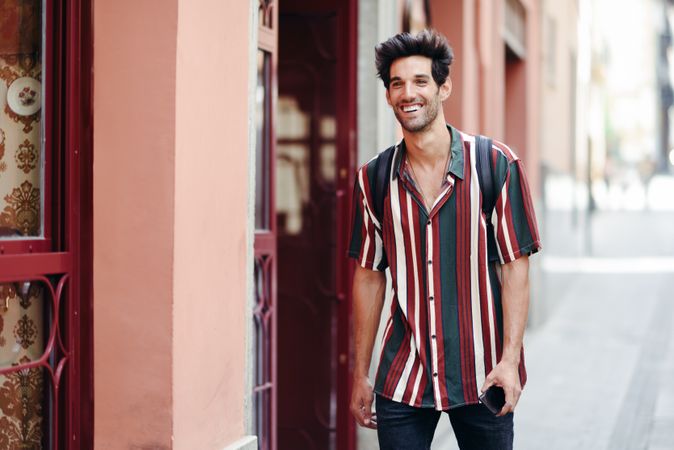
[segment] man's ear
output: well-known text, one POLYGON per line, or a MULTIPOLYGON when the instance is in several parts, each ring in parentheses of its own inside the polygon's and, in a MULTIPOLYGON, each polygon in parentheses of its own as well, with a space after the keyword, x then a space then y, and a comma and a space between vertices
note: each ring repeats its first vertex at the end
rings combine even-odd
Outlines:
POLYGON ((440 87, 440 95, 441 101, 443 101, 447 99, 451 95, 452 89, 452 82, 450 77, 448 76, 445 82, 440 87))

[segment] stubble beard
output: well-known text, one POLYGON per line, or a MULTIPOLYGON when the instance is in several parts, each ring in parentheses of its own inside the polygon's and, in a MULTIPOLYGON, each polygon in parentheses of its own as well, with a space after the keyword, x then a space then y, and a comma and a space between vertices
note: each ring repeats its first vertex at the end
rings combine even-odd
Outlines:
POLYGON ((400 112, 397 107, 394 109, 394 113, 398 121, 403 129, 409 132, 422 132, 428 129, 437 117, 439 110, 439 96, 432 97, 430 101, 423 106, 424 114, 411 119, 404 119, 404 113, 400 112))

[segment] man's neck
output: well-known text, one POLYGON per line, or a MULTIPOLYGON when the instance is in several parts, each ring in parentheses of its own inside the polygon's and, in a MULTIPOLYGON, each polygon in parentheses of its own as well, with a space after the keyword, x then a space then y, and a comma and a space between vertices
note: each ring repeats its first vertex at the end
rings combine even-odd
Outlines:
POLYGON ((419 165, 431 168, 438 164, 445 162, 451 145, 451 135, 447 127, 441 114, 440 113, 429 128, 420 132, 410 132, 403 129, 403 134, 408 155, 410 159, 419 165))

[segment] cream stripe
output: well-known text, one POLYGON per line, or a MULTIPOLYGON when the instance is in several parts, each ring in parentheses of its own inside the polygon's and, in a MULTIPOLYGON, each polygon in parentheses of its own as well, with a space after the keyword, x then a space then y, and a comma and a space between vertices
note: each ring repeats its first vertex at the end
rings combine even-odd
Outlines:
POLYGON ((450 188, 450 186, 447 186, 436 198, 431 208, 431 212, 432 211, 440 200, 445 196, 447 192, 450 188))
POLYGON ((402 401, 409 379, 414 363, 416 353, 416 349, 414 343, 414 337, 410 335, 410 349, 406 363, 403 371, 397 385, 392 399, 399 402, 402 401))
POLYGON ((400 203, 398 183, 398 179, 391 180, 390 191, 392 218, 395 238, 396 252, 396 264, 397 268, 396 275, 397 291, 398 301, 406 318, 407 316, 407 307, 408 301, 407 284, 407 268, 406 266, 404 242, 402 229, 400 203))
MULTIPOLYGON (((365 231, 365 235, 364 250, 362 255, 361 266, 363 267, 367 267, 367 263, 366 258, 369 251, 370 242, 369 233, 369 215, 365 210, 364 219, 365 231)), ((366 201, 363 195, 363 207, 366 208, 366 201)))
POLYGON ((500 262, 503 263, 504 260, 500 245, 498 243, 498 235, 499 225, 498 214, 495 207, 493 215, 492 213, 491 220, 493 226, 494 236, 496 244, 496 247, 500 262))
POLYGON ((381 226, 379 222, 375 216, 370 212, 372 211, 370 207, 367 199, 367 195, 365 195, 366 189, 365 191, 364 185, 363 172, 366 168, 361 168, 358 172, 358 178, 361 191, 363 195, 363 199, 365 207, 365 211, 370 219, 372 220, 376 227, 381 230, 381 226))
POLYGON ((406 191, 407 213, 410 233, 411 251, 413 268, 412 272, 414 279, 414 303, 415 327, 413 331, 415 338, 417 350, 421 348, 420 341, 419 306, 420 296, 418 278, 419 270, 416 252, 415 237, 415 225, 413 221, 413 202, 410 193, 406 191))
POLYGON ((381 343, 382 341, 382 346, 383 348, 385 341, 386 343, 386 338, 392 325, 393 315, 391 314, 388 319, 387 324, 383 333, 381 343))
POLYGON ((481 210, 479 202, 480 194, 479 182, 477 173, 476 162, 475 145, 470 145, 471 156, 470 211, 471 228, 470 226, 470 264, 471 278, 470 282, 471 290, 471 298, 473 330, 473 342, 475 358, 475 379, 478 390, 482 385, 485 378, 484 355, 484 350, 482 336, 479 284, 479 258, 478 241, 480 229, 479 222, 479 218, 481 215, 481 210))
POLYGON ((423 366, 420 362, 418 369, 412 394, 409 404, 413 405, 416 398, 418 394, 418 392, 423 374, 423 366))
POLYGON ((373 267, 376 269, 379 265, 383 257, 383 243, 379 232, 375 228, 374 232, 375 238, 375 251, 373 267))
MULTIPOLYGON (((433 234, 432 225, 427 225, 426 231, 427 239, 427 259, 432 262, 433 254, 433 234)), ((439 386, 438 376, 432 376, 432 381, 434 389, 435 403, 435 408, 438 410, 442 410, 441 398, 439 386)), ((434 373, 438 373, 438 355, 436 339, 431 339, 431 347, 432 369, 434 373)), ((430 314, 429 323, 431 335, 436 335, 435 308, 434 302, 428 302, 430 314)), ((429 263, 428 270, 427 282, 430 297, 435 297, 434 288, 433 266, 429 263)), ((440 299, 434 299, 434 301, 440 301, 440 299)))

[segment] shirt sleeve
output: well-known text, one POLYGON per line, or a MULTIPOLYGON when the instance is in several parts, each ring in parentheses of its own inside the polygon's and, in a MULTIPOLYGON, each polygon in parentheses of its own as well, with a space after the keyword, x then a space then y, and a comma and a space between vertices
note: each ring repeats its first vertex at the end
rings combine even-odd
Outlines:
POLYGON ((382 238, 382 233, 380 225, 376 220, 370 208, 369 196, 366 196, 364 186, 367 181, 364 169, 360 168, 354 188, 352 204, 351 221, 352 224, 349 245, 348 256, 357 260, 358 264, 364 268, 375 271, 383 271, 388 267, 388 263, 384 250, 382 238))
POLYGON ((539 235, 537 223, 529 188, 522 161, 517 158, 503 164, 496 164, 502 168, 500 179, 502 183, 502 187, 498 197, 492 217, 498 253, 501 264, 509 263, 522 256, 536 253, 542 248, 539 235))

